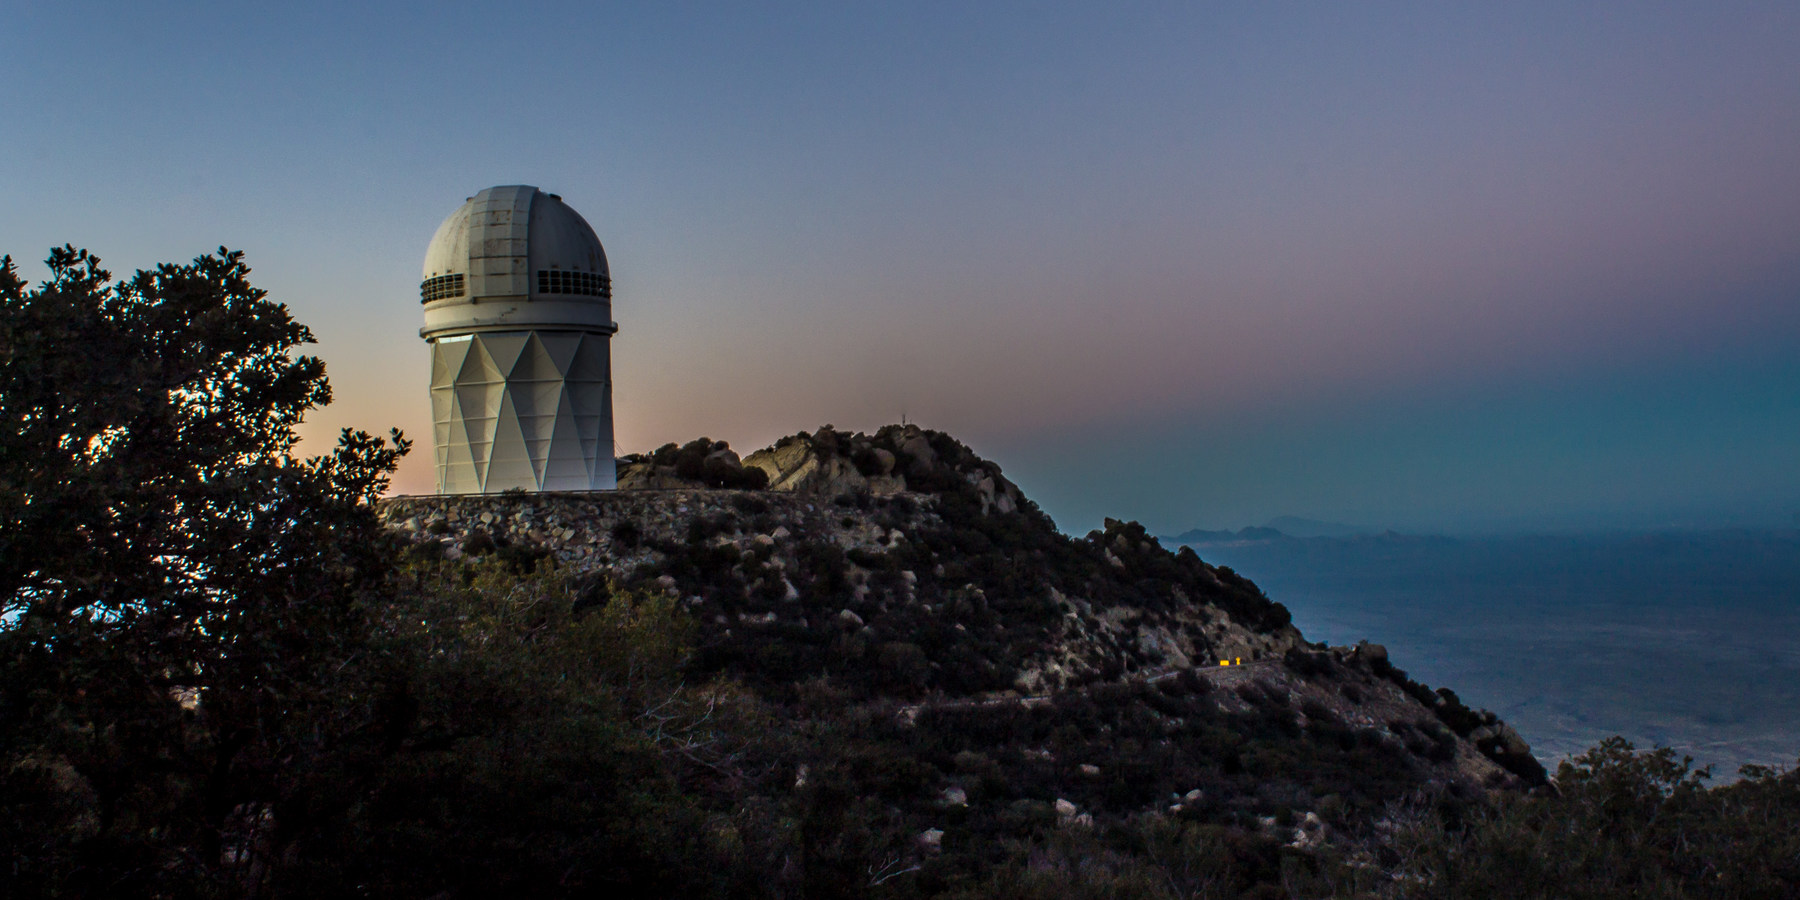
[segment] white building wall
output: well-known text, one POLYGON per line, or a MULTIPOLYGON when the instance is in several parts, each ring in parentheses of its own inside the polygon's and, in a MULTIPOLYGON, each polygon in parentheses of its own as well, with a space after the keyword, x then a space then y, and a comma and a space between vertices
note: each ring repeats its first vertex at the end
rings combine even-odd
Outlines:
POLYGON ((431 390, 439 494, 495 493, 514 488, 530 491, 604 490, 616 487, 612 439, 609 334, 535 330, 485 332, 441 337, 433 341, 431 390))

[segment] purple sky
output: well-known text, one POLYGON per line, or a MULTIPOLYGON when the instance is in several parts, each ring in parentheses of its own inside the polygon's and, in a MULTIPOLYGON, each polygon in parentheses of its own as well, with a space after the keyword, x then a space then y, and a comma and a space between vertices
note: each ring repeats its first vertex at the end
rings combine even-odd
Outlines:
MULTIPOLYGON (((1068 531, 1086 531, 1104 515, 1140 519, 1157 531, 1245 525, 1285 513, 1421 530, 1795 523, 1800 504, 1800 10, 1791 3, 1376 5, 1331 10, 1273 4, 909 4, 883 11, 838 4, 743 5, 433 4, 264 11, 251 4, 51 4, 25 0, 0 35, 0 113, 11 127, 0 160, 0 251, 31 262, 65 240, 97 251, 118 272, 227 245, 247 251, 257 279, 317 331, 339 401, 312 417, 313 450, 343 425, 430 435, 417 292, 421 256, 437 223, 480 187, 525 182, 562 194, 606 242, 615 276, 617 438, 623 452, 706 434, 747 450, 821 423, 866 430, 901 417, 950 431, 1001 463, 1068 531)), ((401 471, 401 490, 431 489, 428 448, 401 471)))

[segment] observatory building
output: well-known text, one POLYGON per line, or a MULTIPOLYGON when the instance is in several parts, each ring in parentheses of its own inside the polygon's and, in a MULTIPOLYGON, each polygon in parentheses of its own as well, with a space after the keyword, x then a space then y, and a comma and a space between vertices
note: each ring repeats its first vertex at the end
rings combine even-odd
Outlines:
POLYGON ((437 487, 441 494, 496 493, 510 489, 530 491, 583 491, 615 488, 609 342, 618 327, 611 317, 610 273, 603 247, 588 223, 557 196, 530 186, 498 186, 481 191, 444 220, 432 239, 424 260, 421 294, 425 323, 420 335, 431 345, 431 383, 437 487))

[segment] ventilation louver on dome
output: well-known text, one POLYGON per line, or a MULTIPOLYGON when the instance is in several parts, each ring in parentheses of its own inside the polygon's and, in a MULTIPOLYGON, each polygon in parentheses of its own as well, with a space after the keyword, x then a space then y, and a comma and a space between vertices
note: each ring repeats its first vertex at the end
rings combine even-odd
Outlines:
POLYGON ((463 296, 465 292, 465 281, 462 272, 425 279, 421 284, 421 302, 427 303, 440 299, 463 296))
POLYGON ((610 299, 610 279, 608 275, 571 271, 549 270, 537 270, 537 291, 541 294, 560 294, 596 296, 610 299))

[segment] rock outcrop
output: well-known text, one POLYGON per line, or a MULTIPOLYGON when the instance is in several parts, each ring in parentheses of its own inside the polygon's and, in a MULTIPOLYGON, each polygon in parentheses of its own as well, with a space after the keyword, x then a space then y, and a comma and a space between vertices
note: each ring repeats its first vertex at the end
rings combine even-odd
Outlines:
POLYGON ((715 488, 751 488, 832 498, 842 495, 889 495, 907 493, 940 493, 966 485, 974 490, 984 511, 990 508, 1004 514, 1022 508, 1023 493, 1002 475, 999 466, 971 453, 948 436, 914 426, 887 426, 872 434, 839 432, 827 424, 814 432, 799 432, 742 459, 725 443, 702 438, 684 445, 669 444, 651 453, 630 455, 619 460, 619 490, 684 490, 715 488))
POLYGON ((617 489, 625 491, 723 488, 736 489, 760 489, 767 486, 767 481, 759 470, 746 469, 738 456, 727 443, 703 437, 684 445, 668 444, 649 454, 634 454, 617 460, 617 489))

